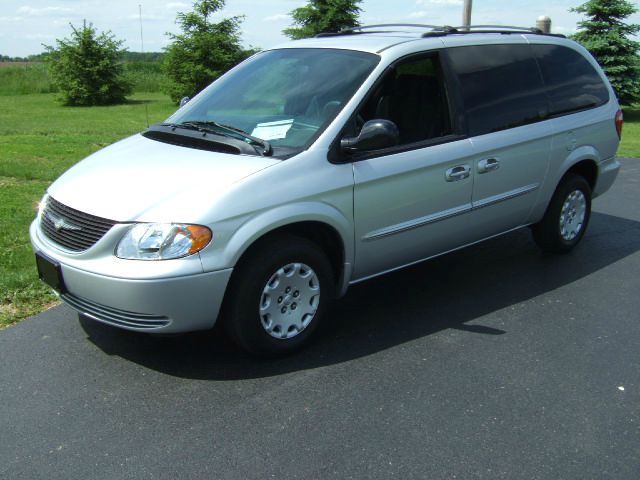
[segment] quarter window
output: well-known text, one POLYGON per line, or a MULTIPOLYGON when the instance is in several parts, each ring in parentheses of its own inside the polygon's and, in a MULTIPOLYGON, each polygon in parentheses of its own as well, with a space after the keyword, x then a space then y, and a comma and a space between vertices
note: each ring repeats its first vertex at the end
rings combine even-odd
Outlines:
POLYGON ((579 52, 563 46, 555 45, 532 45, 533 51, 538 60, 551 102, 551 115, 560 115, 602 105, 608 102, 609 96, 608 90, 600 76, 593 67, 579 52))

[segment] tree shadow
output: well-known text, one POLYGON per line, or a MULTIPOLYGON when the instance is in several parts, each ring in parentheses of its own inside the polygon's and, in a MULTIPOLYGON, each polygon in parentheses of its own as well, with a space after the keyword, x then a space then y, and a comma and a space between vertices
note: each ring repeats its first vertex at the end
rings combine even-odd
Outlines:
POLYGON ((129 105, 136 105, 149 104, 154 103, 154 100, 144 99, 133 99, 127 98, 124 103, 124 104, 129 105))
POLYGON ((340 363, 373 354, 445 329, 457 329, 476 334, 503 335, 509 332, 477 324, 466 324, 485 315, 528 300, 583 278, 640 250, 640 222, 604 214, 593 213, 590 228, 581 245, 568 255, 551 255, 540 252, 532 242, 528 229, 523 229, 427 262, 353 286, 345 297, 334 304, 316 341, 305 350, 284 358, 269 360, 252 358, 231 343, 219 330, 161 337, 119 330, 87 319, 80 320, 89 340, 109 355, 116 355, 151 369, 178 377, 221 381, 264 377, 340 363))

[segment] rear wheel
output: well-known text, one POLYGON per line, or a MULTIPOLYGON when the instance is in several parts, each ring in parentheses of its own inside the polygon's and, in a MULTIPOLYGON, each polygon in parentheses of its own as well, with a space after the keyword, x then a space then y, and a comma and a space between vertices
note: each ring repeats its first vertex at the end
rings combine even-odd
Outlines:
POLYGON ((573 249, 580 241, 584 235, 590 218, 591 210, 591 189, 589 183, 581 176, 573 174, 567 174, 557 188, 542 220, 538 223, 532 226, 533 237, 538 246, 543 250, 554 253, 566 253, 573 249))
POLYGON ((239 262, 228 288, 228 296, 225 300, 224 321, 231 337, 242 347, 253 354, 262 355, 276 355, 288 353, 301 347, 307 343, 320 324, 328 303, 334 296, 335 288, 331 267, 323 251, 314 243, 302 238, 282 235, 260 243, 239 262))

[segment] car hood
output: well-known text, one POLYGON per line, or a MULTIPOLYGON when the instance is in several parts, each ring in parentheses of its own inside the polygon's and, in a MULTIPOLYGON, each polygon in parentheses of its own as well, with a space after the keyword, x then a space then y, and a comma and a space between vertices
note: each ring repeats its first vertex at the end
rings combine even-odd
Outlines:
POLYGON ((58 201, 80 211, 119 222, 136 221, 154 221, 192 222, 201 221, 217 196, 229 189, 234 183, 265 168, 278 164, 280 160, 266 157, 226 154, 171 145, 135 135, 96 152, 71 168, 50 186, 48 193, 58 201))

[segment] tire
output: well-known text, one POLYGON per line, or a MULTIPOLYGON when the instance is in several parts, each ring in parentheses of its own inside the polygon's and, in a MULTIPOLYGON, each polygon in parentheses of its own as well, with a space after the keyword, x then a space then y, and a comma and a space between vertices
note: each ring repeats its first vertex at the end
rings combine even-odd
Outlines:
POLYGON ((237 265, 229 284, 223 310, 223 321, 230 336, 238 345, 252 354, 262 356, 277 356, 292 352, 307 344, 320 324, 328 305, 335 295, 335 285, 332 269, 323 251, 314 242, 290 235, 279 235, 257 244, 237 265))
POLYGON ((588 182, 581 176, 569 173, 563 179, 558 186, 551 200, 543 218, 540 222, 532 226, 533 238, 537 245, 544 251, 552 253, 568 253, 580 242, 587 229, 591 213, 591 188, 588 182))

